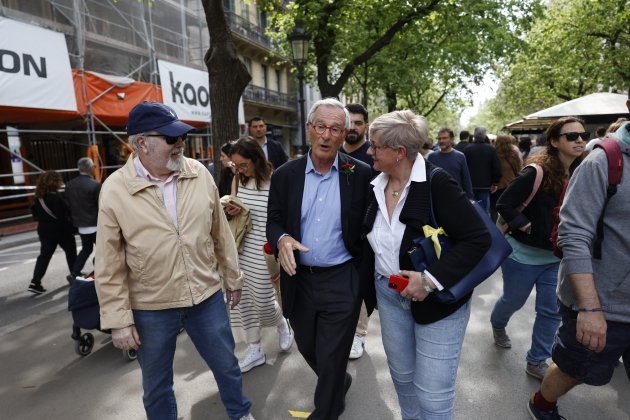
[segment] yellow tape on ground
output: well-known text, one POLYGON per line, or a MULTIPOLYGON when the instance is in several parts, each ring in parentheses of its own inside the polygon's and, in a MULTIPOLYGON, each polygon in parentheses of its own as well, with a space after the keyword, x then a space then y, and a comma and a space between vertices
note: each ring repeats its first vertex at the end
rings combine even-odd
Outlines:
POLYGON ((289 414, 294 418, 306 418, 311 414, 310 412, 306 412, 300 411, 289 410, 289 414))

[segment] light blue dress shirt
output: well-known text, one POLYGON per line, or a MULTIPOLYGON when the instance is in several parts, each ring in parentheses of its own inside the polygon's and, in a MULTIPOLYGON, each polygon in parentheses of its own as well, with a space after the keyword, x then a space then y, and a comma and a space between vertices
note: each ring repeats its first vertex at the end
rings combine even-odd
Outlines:
POLYGON ((338 159, 337 155, 330 171, 324 175, 316 171, 309 153, 305 173, 305 180, 301 212, 301 228, 302 238, 301 243, 310 249, 309 253, 300 253, 300 264, 312 266, 328 267, 340 264, 352 258, 350 254, 345 247, 342 236, 341 215, 341 204, 339 182, 338 159))

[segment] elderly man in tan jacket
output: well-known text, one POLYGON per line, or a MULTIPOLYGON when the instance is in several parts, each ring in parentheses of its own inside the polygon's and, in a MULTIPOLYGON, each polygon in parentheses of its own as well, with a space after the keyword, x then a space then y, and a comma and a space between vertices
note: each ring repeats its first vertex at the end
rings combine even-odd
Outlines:
POLYGON ((177 408, 173 387, 173 362, 178 332, 184 328, 200 354, 212 371, 229 418, 252 420, 251 403, 242 391, 242 377, 234 351, 234 345, 222 291, 223 280, 228 302, 233 306, 238 304, 243 281, 239 268, 236 247, 221 205, 217 188, 209 172, 198 162, 183 156, 185 136, 193 128, 179 120, 172 109, 160 103, 143 102, 130 111, 127 129, 130 143, 134 150, 124 167, 114 173, 104 182, 100 196, 96 253, 96 285, 100 303, 101 329, 111 329, 114 346, 123 349, 136 349, 142 374, 144 392, 143 401, 148 419, 177 419, 177 408))

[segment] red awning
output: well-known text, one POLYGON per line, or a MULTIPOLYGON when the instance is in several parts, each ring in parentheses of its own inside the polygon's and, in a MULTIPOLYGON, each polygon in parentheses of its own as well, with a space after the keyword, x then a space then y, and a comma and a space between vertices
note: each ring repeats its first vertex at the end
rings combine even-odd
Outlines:
MULTIPOLYGON (((92 114, 106 125, 122 127, 126 126, 128 114, 133 107, 143 101, 162 102, 162 94, 160 86, 149 83, 134 81, 127 83, 117 83, 114 78, 96 73, 85 71, 82 79, 80 70, 72 70, 78 112, 45 109, 14 107, 0 107, 0 124, 30 124, 58 122, 83 121, 87 115, 87 104, 91 102, 92 114), (85 85, 86 97, 84 100, 83 91, 85 85)), ((204 127, 207 123, 186 121, 192 125, 198 127, 204 127)))

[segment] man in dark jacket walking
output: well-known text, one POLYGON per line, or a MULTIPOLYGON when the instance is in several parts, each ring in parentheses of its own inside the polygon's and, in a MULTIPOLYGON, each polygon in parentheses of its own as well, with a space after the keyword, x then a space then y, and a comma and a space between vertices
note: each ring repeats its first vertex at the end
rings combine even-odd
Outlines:
POLYGON ((82 244, 82 248, 76 259, 71 273, 67 278, 68 282, 72 283, 76 277, 81 275, 81 271, 92 252, 96 239, 98 207, 98 201, 100 192, 101 184, 94 179, 94 162, 89 158, 85 157, 78 160, 79 176, 66 183, 65 196, 68 202, 71 214, 71 220, 74 227, 78 228, 82 244))
POLYGON ((490 194, 497 190, 497 185, 502 177, 500 163, 496 150, 491 145, 486 143, 487 135, 485 127, 476 127, 474 131, 473 143, 464 149, 463 153, 465 154, 472 183, 473 193, 476 201, 480 201, 483 208, 488 212, 490 204, 490 194))

